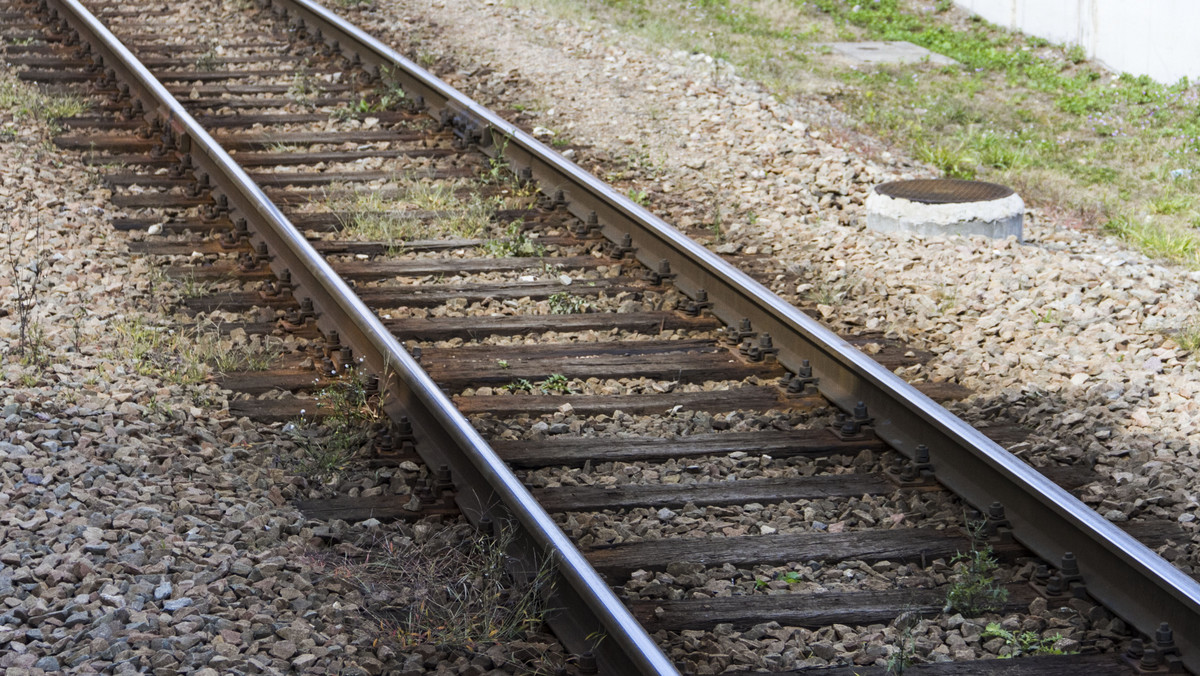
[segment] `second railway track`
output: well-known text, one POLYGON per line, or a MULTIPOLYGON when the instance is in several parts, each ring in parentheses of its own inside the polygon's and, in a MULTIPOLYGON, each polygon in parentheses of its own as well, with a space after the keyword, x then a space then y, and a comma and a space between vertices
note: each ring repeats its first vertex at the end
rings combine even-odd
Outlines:
POLYGON ((516 525, 515 569, 534 570, 550 559, 557 580, 548 623, 574 657, 563 668, 610 673, 718 673, 751 666, 779 671, 832 665, 837 673, 883 672, 906 658, 951 673, 1125 673, 1197 667, 1197 585, 1142 546, 1171 536, 1170 524, 1132 523, 1124 534, 1062 490, 1087 481, 1084 472, 1038 473, 892 375, 891 370, 920 358, 898 344, 866 336, 874 361, 599 181, 319 6, 300 0, 276 0, 259 12, 241 11, 238 30, 170 5, 132 6, 52 0, 6 4, 7 58, 29 79, 90 94, 92 111, 64 121, 59 145, 89 154, 126 213, 115 226, 154 233, 130 246, 164 259, 167 273, 196 287, 189 311, 249 334, 291 333, 295 348, 265 372, 226 372, 223 384, 245 394, 234 410, 262 420, 290 420, 322 407, 310 394, 349 371, 371 372, 391 420, 375 437, 373 466, 422 460, 430 489, 419 495, 328 496, 299 505, 317 519, 413 518, 443 510, 446 497, 476 526, 516 525), (994 663, 962 661, 1014 651, 1000 633, 985 637, 983 607, 944 609, 955 582, 954 557, 990 551, 999 559, 991 610, 1009 635, 1060 636, 1066 655, 994 663))

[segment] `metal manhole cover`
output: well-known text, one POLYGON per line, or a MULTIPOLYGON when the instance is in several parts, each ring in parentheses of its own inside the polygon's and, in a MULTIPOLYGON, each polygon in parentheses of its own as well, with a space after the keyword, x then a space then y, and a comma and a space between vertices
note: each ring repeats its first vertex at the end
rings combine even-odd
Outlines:
POLYGON ((885 183, 874 188, 876 192, 889 197, 927 204, 940 204, 982 202, 1005 198, 1015 193, 1011 188, 993 183, 955 179, 918 179, 885 183))

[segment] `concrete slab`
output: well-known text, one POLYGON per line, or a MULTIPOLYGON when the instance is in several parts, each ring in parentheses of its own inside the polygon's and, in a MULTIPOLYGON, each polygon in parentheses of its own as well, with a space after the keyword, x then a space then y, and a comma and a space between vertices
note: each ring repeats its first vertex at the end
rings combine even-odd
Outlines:
POLYGON ((866 41, 862 42, 849 42, 823 43, 819 46, 829 47, 834 55, 855 64, 871 65, 882 64, 899 64, 920 63, 927 60, 934 65, 958 65, 955 60, 906 41, 866 41))

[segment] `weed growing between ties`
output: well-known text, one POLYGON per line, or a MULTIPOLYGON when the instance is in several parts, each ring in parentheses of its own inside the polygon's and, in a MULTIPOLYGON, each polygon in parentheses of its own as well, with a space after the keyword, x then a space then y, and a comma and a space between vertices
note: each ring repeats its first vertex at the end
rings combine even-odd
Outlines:
POLYGON ((548 301, 550 312, 552 314, 576 314, 590 312, 591 306, 586 297, 572 294, 565 292, 559 292, 549 296, 548 301))
POLYGON ((1064 637, 1059 633, 1045 637, 1033 631, 1013 632, 1005 629, 999 623, 989 622, 981 633, 981 639, 985 641, 997 638, 1002 639, 1004 645, 1000 651, 1008 650, 1007 654, 1002 654, 1002 658, 1012 658, 1024 656, 1053 655, 1068 654, 1054 646, 1064 637))
POLYGON ((546 252, 545 247, 523 232, 523 222, 518 219, 508 225, 504 236, 486 240, 479 245, 482 251, 491 257, 543 257, 546 252))
POLYGON ((496 203, 475 193, 459 196, 467 189, 464 184, 434 181, 416 176, 395 178, 396 194, 390 198, 379 192, 355 192, 346 196, 328 199, 324 203, 327 208, 337 214, 343 230, 348 236, 359 239, 382 242, 391 247, 402 247, 405 242, 449 236, 467 239, 477 238, 487 230, 495 215, 496 203))
MULTIPOLYGON (((528 379, 518 378, 505 385, 498 388, 501 391, 505 391, 511 394, 515 394, 520 392, 525 393, 532 393, 534 389, 533 385, 528 379)), ((507 361, 506 360, 501 368, 508 369, 507 361)))
POLYGON ((906 610, 897 617, 894 626, 901 630, 897 645, 892 647, 886 661, 886 673, 902 675, 913 665, 917 657, 916 644, 916 639, 913 633, 913 629, 917 622, 919 617, 917 613, 911 610, 906 610))
POLYGON ((516 536, 511 527, 498 528, 496 535, 481 534, 465 526, 432 528, 419 522, 412 529, 412 534, 374 542, 360 559, 332 562, 326 566, 329 575, 357 587, 372 602, 363 606, 372 609, 387 639, 399 650, 411 650, 424 644, 467 655, 484 652, 494 646, 520 646, 525 657, 513 656, 520 673, 551 673, 562 664, 563 655, 557 653, 557 646, 540 635, 548 608, 545 600, 553 593, 554 569, 547 559, 533 571, 514 571, 514 560, 508 557, 516 536))
POLYGON ((540 383, 539 388, 543 394, 568 394, 572 392, 570 385, 570 381, 564 374, 550 374, 545 380, 540 383))
POLYGON ((382 399, 367 392, 365 377, 352 369, 317 392, 315 399, 316 406, 325 416, 305 418, 306 411, 301 410, 301 419, 285 426, 284 431, 290 434, 300 451, 296 469, 297 473, 319 483, 336 481, 349 462, 370 443, 376 428, 385 418, 382 399))
POLYGON ((197 70, 209 72, 215 71, 219 63, 220 55, 218 43, 210 43, 208 49, 197 57, 194 63, 197 70))
POLYGON ((974 617, 1001 609, 1008 598, 1008 590, 995 579, 994 574, 999 566, 989 544, 980 546, 983 523, 968 524, 972 537, 972 548, 970 552, 956 554, 951 561, 956 574, 956 578, 947 592, 945 611, 961 613, 965 616, 974 617))

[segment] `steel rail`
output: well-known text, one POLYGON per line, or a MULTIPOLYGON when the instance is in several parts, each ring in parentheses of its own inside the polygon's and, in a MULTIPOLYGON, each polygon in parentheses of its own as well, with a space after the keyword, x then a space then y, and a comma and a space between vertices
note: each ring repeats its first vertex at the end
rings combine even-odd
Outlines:
POLYGON ((674 666, 531 494, 387 329, 228 154, 105 26, 77 0, 45 0, 47 6, 83 38, 108 71, 131 87, 131 93, 144 103, 146 119, 166 119, 183 152, 191 153, 198 177, 206 176, 227 199, 229 208, 247 218, 255 236, 268 243, 273 270, 290 270, 297 297, 309 296, 320 311, 321 327, 339 331, 341 341, 352 345, 396 397, 388 406, 389 414, 407 416, 413 425, 417 448, 427 462, 450 464, 459 493, 460 506, 476 521, 501 509, 517 521, 524 536, 555 561, 554 571, 561 581, 555 592, 571 613, 555 613, 555 632, 565 627, 567 636, 559 636, 572 650, 591 649, 605 673, 679 674, 674 666))
POLYGON ((804 359, 811 363, 821 393, 848 411, 858 402, 865 402, 875 420, 875 434, 909 456, 918 444, 928 446, 939 482, 982 511, 995 501, 1003 503, 1017 539, 1048 562, 1057 563, 1066 551, 1075 553, 1090 594, 1139 630, 1151 636, 1162 621, 1171 624, 1186 667, 1200 674, 1200 585, 1048 479, 805 314, 625 196, 371 36, 311 0, 263 0, 276 10, 301 19, 329 44, 404 87, 409 96, 419 97, 430 113, 493 156, 504 156, 516 170, 528 170, 548 196, 561 191, 570 211, 582 220, 595 214, 609 240, 631 235, 638 259, 652 268, 664 259, 670 263, 677 287, 690 295, 705 289, 718 317, 731 324, 748 317, 756 330, 772 335, 780 361, 794 373, 804 359))

